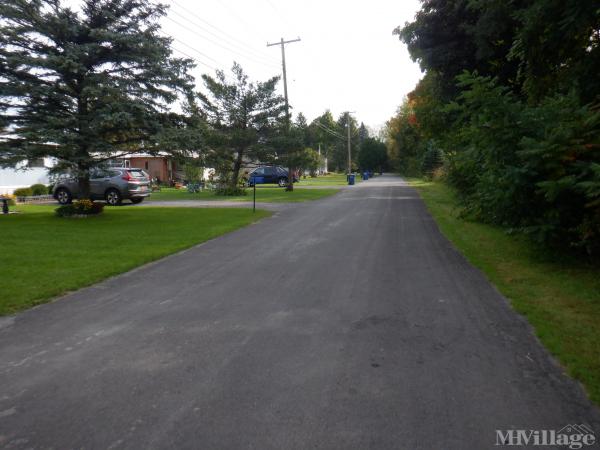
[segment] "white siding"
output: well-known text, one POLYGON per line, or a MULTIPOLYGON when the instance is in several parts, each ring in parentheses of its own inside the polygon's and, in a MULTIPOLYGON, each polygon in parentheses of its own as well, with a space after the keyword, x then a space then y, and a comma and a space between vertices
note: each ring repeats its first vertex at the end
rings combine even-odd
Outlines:
POLYGON ((48 169, 54 165, 53 159, 45 158, 44 161, 45 168, 35 168, 23 170, 22 168, 26 166, 26 164, 20 164, 18 169, 0 169, 0 194, 12 194, 15 189, 26 187, 39 183, 44 184, 49 184, 48 169))

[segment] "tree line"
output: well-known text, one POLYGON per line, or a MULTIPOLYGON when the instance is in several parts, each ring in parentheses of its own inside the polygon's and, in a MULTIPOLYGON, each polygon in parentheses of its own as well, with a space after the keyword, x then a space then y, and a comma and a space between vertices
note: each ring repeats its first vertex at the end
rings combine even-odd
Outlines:
POLYGON ((387 146, 391 163, 395 169, 410 175, 440 176, 455 187, 467 214, 474 218, 525 233, 547 246, 569 247, 597 255, 600 251, 600 76, 600 11, 597 2, 588 0, 423 0, 414 20, 394 30, 425 74, 386 125, 387 146))
MULTIPOLYGON (((293 120, 285 114, 284 99, 277 92, 278 76, 259 82, 251 81, 240 65, 234 62, 230 74, 218 69, 214 75, 204 74, 199 87, 189 71, 196 66, 193 59, 174 56, 171 46, 172 39, 161 34, 159 19, 167 14, 167 6, 150 0, 83 0, 78 10, 60 0, 16 0, 0 3, 0 167, 12 167, 24 161, 44 157, 54 157, 58 163, 52 170, 56 172, 68 171, 77 176, 83 198, 89 191, 90 170, 95 166, 116 157, 139 152, 149 153, 166 152, 192 166, 216 168, 223 193, 239 193, 242 168, 249 160, 315 170, 321 165, 321 155, 328 158, 331 170, 344 170, 346 166, 346 126, 350 126, 354 161, 363 142, 372 143, 365 126, 343 113, 336 121, 328 110, 309 124, 300 112, 293 120)), ((386 162, 368 155, 372 146, 367 145, 363 157, 363 164, 382 166, 386 162)))

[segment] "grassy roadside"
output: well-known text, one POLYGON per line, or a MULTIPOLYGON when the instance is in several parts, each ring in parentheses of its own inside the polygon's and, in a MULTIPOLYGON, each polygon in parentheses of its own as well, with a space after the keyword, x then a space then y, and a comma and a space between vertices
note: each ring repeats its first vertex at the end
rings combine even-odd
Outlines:
POLYGON ((2 231, 2 251, 0 255, 0 266, 2 270, 2 288, 0 292, 0 315, 9 314, 44 302, 53 297, 91 284, 252 223, 269 215, 267 211, 257 211, 254 215, 250 209, 150 208, 106 208, 102 215, 83 219, 60 219, 53 214, 55 206, 20 206, 21 214, 0 217, 0 227, 2 231))
MULTIPOLYGON (((333 195, 340 190, 335 188, 313 189, 303 189, 295 187, 294 191, 288 193, 284 188, 261 186, 257 186, 257 191, 256 198, 257 202, 271 202, 275 203, 300 202, 315 200, 333 195)), ((247 195, 243 196, 216 196, 213 192, 207 191, 196 193, 189 193, 186 189, 164 188, 159 192, 153 192, 146 202, 159 201, 203 200, 206 201, 230 201, 234 202, 247 201, 252 201, 253 197, 252 189, 247 189, 247 195)))
POLYGON ((486 275, 511 302, 514 308, 529 319, 542 343, 557 357, 570 375, 583 383, 593 401, 600 403, 600 268, 570 258, 553 258, 548 255, 541 255, 538 249, 524 237, 508 235, 500 228, 461 219, 457 213, 457 200, 452 190, 446 184, 412 179, 410 184, 417 189, 443 233, 466 257, 472 264, 482 270, 486 275))
MULTIPOLYGON (((346 174, 332 173, 331 174, 318 176, 313 178, 307 176, 306 178, 301 178, 299 182, 295 185, 299 187, 308 186, 343 186, 348 184, 346 174)), ((360 175, 356 174, 355 179, 356 185, 362 181, 360 175)))

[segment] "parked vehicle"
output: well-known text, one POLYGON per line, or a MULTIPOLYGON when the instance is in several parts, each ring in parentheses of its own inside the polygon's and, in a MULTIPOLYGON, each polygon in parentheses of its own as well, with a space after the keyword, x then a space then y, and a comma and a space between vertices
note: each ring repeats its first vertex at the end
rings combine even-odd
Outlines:
MULTIPOLYGON (((135 204, 141 203, 151 193, 149 176, 141 169, 133 168, 98 168, 92 170, 90 174, 90 198, 93 200, 105 200, 107 204, 112 206, 119 205, 123 199, 128 199, 135 204)), ((61 204, 66 204, 71 203, 73 199, 79 197, 79 189, 77 180, 72 177, 59 179, 55 184, 53 190, 53 197, 61 204)))
MULTIPOLYGON (((252 170, 248 175, 248 180, 247 182, 248 186, 254 186, 254 184, 277 184, 281 187, 285 187, 288 183, 288 171, 282 167, 278 166, 261 166, 252 170)), ((294 175, 294 182, 298 181, 297 177, 294 175)))

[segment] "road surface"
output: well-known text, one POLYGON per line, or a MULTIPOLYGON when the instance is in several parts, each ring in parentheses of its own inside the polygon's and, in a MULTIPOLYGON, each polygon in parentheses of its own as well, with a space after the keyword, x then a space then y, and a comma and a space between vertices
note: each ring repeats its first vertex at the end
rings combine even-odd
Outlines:
POLYGON ((359 184, 332 197, 283 209, 271 218, 21 314, 0 320, 0 448, 110 449, 308 449, 488 449, 495 448, 497 429, 559 429, 566 425, 584 423, 600 434, 599 414, 576 383, 567 377, 532 335, 530 327, 508 305, 505 299, 442 237, 416 192, 398 178, 384 176, 359 184))

